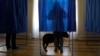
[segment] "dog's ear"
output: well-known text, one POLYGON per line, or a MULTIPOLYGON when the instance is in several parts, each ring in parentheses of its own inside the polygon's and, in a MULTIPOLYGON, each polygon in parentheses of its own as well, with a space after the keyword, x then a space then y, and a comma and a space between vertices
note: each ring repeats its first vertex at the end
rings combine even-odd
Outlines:
POLYGON ((66 37, 70 37, 70 36, 66 31, 66 37))

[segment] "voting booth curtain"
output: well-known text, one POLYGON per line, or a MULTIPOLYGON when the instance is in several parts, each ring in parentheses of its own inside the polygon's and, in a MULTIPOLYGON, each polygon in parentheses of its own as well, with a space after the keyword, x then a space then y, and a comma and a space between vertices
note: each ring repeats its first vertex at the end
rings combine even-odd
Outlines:
POLYGON ((75 13, 76 9, 75 11, 75 0, 39 0, 39 31, 71 31, 69 32, 74 31, 76 31, 76 18, 75 15, 76 17, 75 13))
POLYGON ((27 0, 0 0, 0 33, 17 33, 26 32, 27 30, 27 0))
POLYGON ((95 32, 100 33, 100 0, 86 0, 86 13, 85 24, 85 28, 87 32, 95 32))

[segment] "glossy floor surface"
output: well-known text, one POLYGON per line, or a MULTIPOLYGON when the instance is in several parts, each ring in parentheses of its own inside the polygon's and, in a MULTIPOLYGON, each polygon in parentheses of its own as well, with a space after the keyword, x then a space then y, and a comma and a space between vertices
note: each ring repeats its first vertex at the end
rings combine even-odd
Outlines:
POLYGON ((96 41, 92 41, 80 40, 74 40, 73 44, 74 42, 73 49, 72 48, 72 44, 71 46, 72 42, 71 40, 69 45, 69 41, 67 38, 64 42, 64 43, 63 52, 64 50, 63 54, 58 53, 60 52, 55 53, 54 51, 54 47, 52 42, 47 48, 48 52, 46 54, 43 50, 42 45, 41 43, 41 49, 40 47, 40 43, 39 39, 27 39, 27 46, 26 43, 26 39, 24 38, 19 38, 24 36, 18 36, 17 41, 17 46, 20 48, 16 50, 10 50, 12 49, 7 50, 5 46, 5 38, 0 38, 0 56, 42 56, 40 55, 47 56, 73 56, 71 55, 76 56, 100 56, 99 52, 100 54, 100 41, 94 40, 96 41))

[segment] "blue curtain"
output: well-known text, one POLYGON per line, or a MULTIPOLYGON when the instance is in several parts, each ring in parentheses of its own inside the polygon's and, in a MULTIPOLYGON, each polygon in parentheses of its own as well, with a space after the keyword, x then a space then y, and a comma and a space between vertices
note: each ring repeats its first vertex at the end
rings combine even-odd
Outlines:
POLYGON ((75 0, 39 0, 39 31, 76 31, 76 26, 75 11, 75 0))
POLYGON ((27 30, 27 0, 0 0, 0 33, 17 33, 26 32, 27 30))
POLYGON ((100 0, 86 0, 86 14, 85 25, 86 31, 91 32, 99 32, 100 34, 100 0))

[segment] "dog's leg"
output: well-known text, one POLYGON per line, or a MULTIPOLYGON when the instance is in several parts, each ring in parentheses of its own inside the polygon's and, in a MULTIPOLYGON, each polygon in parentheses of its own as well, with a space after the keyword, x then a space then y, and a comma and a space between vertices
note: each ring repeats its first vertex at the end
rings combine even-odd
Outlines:
POLYGON ((47 51, 47 49, 46 49, 48 45, 48 43, 43 43, 43 47, 45 51, 46 53, 47 51))
POLYGON ((43 43, 43 47, 46 52, 46 45, 45 47, 46 43, 44 41, 43 43))
POLYGON ((48 43, 46 43, 45 50, 47 53, 47 49, 48 43))

